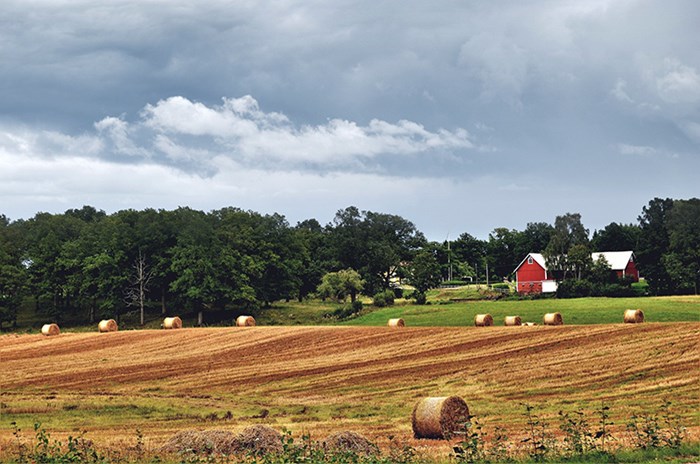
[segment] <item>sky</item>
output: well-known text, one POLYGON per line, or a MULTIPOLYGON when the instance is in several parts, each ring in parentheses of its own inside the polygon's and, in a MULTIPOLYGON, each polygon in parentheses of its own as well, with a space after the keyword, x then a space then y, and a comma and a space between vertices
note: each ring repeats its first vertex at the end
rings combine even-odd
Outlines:
POLYGON ((555 216, 577 211, 591 232, 612 222, 635 223, 642 207, 655 197, 687 199, 700 194, 700 2, 693 0, 482 1, 282 0, 190 1, 177 0, 3 0, 0 6, 0 213, 13 220, 90 205, 110 213, 124 209, 188 207, 208 211, 228 206, 285 216, 291 225, 311 217, 328 224, 338 210, 348 207, 399 215, 413 222, 432 241, 467 233, 483 239, 497 226, 523 230, 529 222, 554 222, 555 216))

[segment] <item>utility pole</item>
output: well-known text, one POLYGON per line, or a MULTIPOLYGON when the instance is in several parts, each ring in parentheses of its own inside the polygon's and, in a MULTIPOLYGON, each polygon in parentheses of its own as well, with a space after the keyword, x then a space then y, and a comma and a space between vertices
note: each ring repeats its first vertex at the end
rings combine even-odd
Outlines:
POLYGON ((449 233, 448 233, 447 237, 447 241, 448 261, 448 281, 452 281, 453 279, 452 269, 451 258, 451 246, 449 238, 449 233))

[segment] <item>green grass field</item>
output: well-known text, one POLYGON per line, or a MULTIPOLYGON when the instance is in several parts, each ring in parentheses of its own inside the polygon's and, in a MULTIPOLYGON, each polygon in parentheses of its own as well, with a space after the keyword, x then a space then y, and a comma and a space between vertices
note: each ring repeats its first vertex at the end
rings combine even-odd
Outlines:
POLYGON ((475 314, 490 313, 494 318, 495 325, 503 325, 504 316, 518 315, 525 321, 541 323, 544 314, 550 312, 561 312, 565 324, 590 324, 621 323, 625 309, 642 309, 648 322, 677 322, 700 321, 700 296, 609 298, 598 297, 571 299, 559 299, 551 298, 532 300, 485 300, 474 286, 449 289, 438 289, 428 292, 428 305, 416 305, 410 300, 398 299, 393 306, 379 308, 373 307, 371 298, 363 298, 365 308, 358 317, 340 321, 326 315, 343 305, 332 301, 279 302, 272 308, 259 311, 255 316, 259 324, 272 325, 302 325, 333 324, 378 326, 385 325, 388 319, 402 317, 409 326, 472 326, 475 314))
POLYGON ((679 297, 602 298, 524 300, 520 301, 486 301, 482 300, 453 302, 448 300, 435 301, 428 305, 400 305, 374 310, 344 323, 354 325, 384 325, 389 318, 402 317, 409 326, 472 326, 476 314, 489 313, 494 317, 495 325, 503 325, 504 316, 518 315, 525 321, 541 323, 544 314, 550 312, 561 312, 565 324, 588 324, 621 323, 625 309, 642 309, 648 322, 667 322, 700 321, 700 297, 692 296, 679 297))
MULTIPOLYGON (((391 318, 402 317, 409 326, 472 326, 475 314, 490 313, 494 318, 495 325, 503 325, 504 316, 518 315, 525 321, 541 323, 544 314, 550 312, 561 312, 565 324, 588 324, 621 323, 625 309, 643 309, 647 322, 677 322, 700 321, 700 296, 609 298, 594 297, 590 298, 568 299, 549 298, 533 300, 506 299, 495 301, 484 299, 484 287, 480 290, 473 286, 428 291, 428 305, 416 305, 412 300, 398 299, 393 306, 378 308, 372 305, 372 298, 361 297, 365 307, 358 317, 339 319, 329 315, 344 304, 329 300, 279 301, 270 308, 265 308, 252 312, 259 325, 350 325, 383 326, 391 318)), ((162 318, 158 306, 149 310, 145 327, 141 327, 138 322, 138 314, 134 312, 121 316, 120 329, 159 328, 162 318)), ((37 332, 43 323, 50 322, 45 315, 36 314, 32 305, 20 311, 17 332, 37 332)), ((216 317, 205 312, 205 326, 230 326, 242 311, 219 311, 216 317)), ((67 320, 60 325, 73 331, 94 331, 97 325, 67 320)), ((171 308, 171 314, 178 314, 183 320, 185 327, 196 326, 196 314, 179 313, 171 308)))

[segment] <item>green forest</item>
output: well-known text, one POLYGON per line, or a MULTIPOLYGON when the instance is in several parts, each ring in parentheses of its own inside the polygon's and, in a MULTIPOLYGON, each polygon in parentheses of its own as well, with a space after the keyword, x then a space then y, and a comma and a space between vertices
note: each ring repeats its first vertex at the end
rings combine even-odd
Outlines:
MULTIPOLYGON (((648 284, 650 295, 697 294, 700 275, 700 199, 677 200, 655 198, 642 208, 636 224, 612 223, 590 235, 576 212, 558 216, 553 223, 529 223, 523 231, 496 227, 484 241, 465 232, 449 242, 429 242, 411 221, 396 215, 365 211, 352 206, 338 211, 330 223, 323 225, 311 218, 291 226, 282 214, 265 215, 232 207, 206 212, 183 207, 173 210, 124 210, 109 215, 89 205, 60 214, 38 213, 30 219, 12 220, 0 214, 0 328, 14 326, 22 305, 34 305, 36 311, 59 322, 66 319, 90 322, 135 311, 167 314, 171 308, 201 314, 268 307, 277 301, 321 296, 328 273, 353 269, 360 276, 362 293, 371 296, 395 286, 397 280, 413 285, 419 295, 442 282, 462 280, 500 282, 509 279, 519 262, 530 252, 543 252, 547 256, 565 256, 570 250, 607 251, 634 250, 640 272, 648 284)), ((625 282, 595 282, 595 263, 563 262, 560 266, 577 266, 574 280, 589 282, 588 295, 592 285, 626 286, 625 282)))

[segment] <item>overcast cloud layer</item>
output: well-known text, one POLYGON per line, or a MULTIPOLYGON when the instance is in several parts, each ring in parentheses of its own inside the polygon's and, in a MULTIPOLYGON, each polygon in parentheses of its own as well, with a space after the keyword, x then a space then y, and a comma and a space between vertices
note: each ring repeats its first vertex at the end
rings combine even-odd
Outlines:
POLYGON ((612 221, 633 222, 643 206, 654 196, 684 198, 700 195, 700 1, 446 1, 442 2, 310 1, 18 1, 4 0, 0 8, 0 210, 12 219, 32 217, 38 211, 59 212, 86 204, 111 212, 125 208, 174 208, 180 205, 206 210, 232 205, 265 213, 281 212, 293 223, 313 216, 324 223, 345 206, 403 215, 437 241, 465 231, 484 238, 494 227, 524 228, 531 221, 552 222, 557 214, 579 211, 587 228, 601 228, 612 221))

